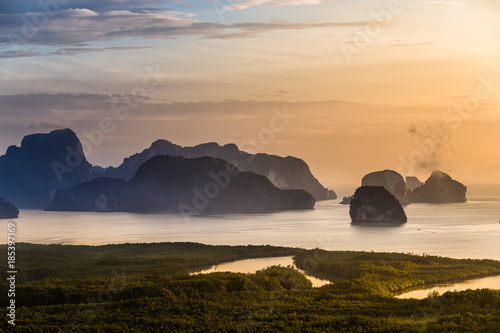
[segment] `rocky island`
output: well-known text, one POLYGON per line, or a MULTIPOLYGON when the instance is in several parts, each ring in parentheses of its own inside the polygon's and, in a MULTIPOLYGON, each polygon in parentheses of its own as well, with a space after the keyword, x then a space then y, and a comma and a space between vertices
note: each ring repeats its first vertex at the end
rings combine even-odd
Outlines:
POLYGON ((416 188, 424 184, 424 183, 420 181, 417 177, 413 176, 407 176, 406 179, 406 184, 408 191, 412 191, 416 188))
POLYGON ((18 218, 19 214, 19 211, 17 207, 16 207, 11 203, 2 198, 0 198, 0 219, 18 218))
POLYGON ((187 214, 246 212, 256 212, 297 209, 314 209, 315 199, 306 190, 282 190, 277 187, 266 177, 250 172, 242 171, 233 165, 221 159, 210 157, 188 159, 179 156, 157 155, 143 163, 130 181, 112 178, 98 178, 92 181, 80 184, 68 189, 57 191, 52 202, 45 210, 66 211, 96 211, 100 212, 123 211, 144 213, 169 212, 187 214))
POLYGON ((191 147, 183 147, 172 143, 166 140, 157 140, 148 148, 139 153, 133 155, 124 159, 123 163, 116 168, 112 167, 107 168, 93 167, 93 177, 104 177, 122 178, 128 181, 134 176, 141 164, 153 157, 159 155, 166 155, 179 156, 187 158, 195 158, 207 156, 223 159, 238 167, 243 171, 249 171, 266 177, 277 187, 281 189, 302 189, 312 194, 315 200, 335 200, 337 196, 335 192, 324 187, 312 174, 309 167, 306 162, 298 158, 290 156, 284 157, 260 153, 256 154, 252 154, 241 150, 234 144, 228 144, 221 146, 216 143, 206 143, 191 147))
POLYGON ((352 200, 351 200, 349 213, 353 223, 374 222, 388 222, 407 223, 407 217, 402 206, 397 198, 382 186, 361 186, 356 191, 352 200))
POLYGON ((86 159, 80 141, 74 132, 69 129, 63 129, 41 134, 33 134, 24 137, 20 147, 11 146, 7 149, 6 154, 0 157, 0 197, 8 198, 13 204, 20 208, 42 208, 50 203, 52 195, 56 190, 66 188, 91 179, 91 166, 86 159))
POLYGON ((416 188, 410 192, 410 200, 414 203, 453 203, 466 202, 466 197, 467 187, 461 183, 451 178, 452 177, 445 173, 440 171, 434 171, 424 184, 416 188))
POLYGON ((353 198, 353 196, 344 196, 342 200, 339 204, 344 205, 350 205, 351 202, 353 198))
MULTIPOLYGON (((48 207, 54 208, 60 203, 61 196, 53 203, 54 196, 57 191, 71 188, 79 184, 84 184, 76 188, 78 193, 88 193, 95 187, 110 192, 108 197, 93 202, 83 201, 68 203, 72 210, 86 210, 91 208, 104 211, 115 210, 114 205, 119 206, 119 202, 113 199, 118 193, 112 192, 123 185, 122 181, 111 180, 111 178, 120 179, 129 182, 145 162, 156 156, 167 155, 193 158, 210 157, 227 161, 239 170, 266 177, 274 187, 283 190, 304 190, 304 192, 275 192, 290 197, 290 193, 311 193, 314 200, 336 199, 336 193, 322 186, 312 174, 307 164, 302 160, 291 156, 283 157, 265 154, 252 154, 242 151, 234 143, 221 146, 215 143, 207 143, 192 147, 182 147, 165 140, 157 140, 148 149, 124 159, 123 164, 116 168, 110 167, 106 169, 92 165, 86 160, 81 141, 71 129, 63 129, 45 133, 41 133, 24 136, 20 146, 10 146, 4 155, 0 157, 0 197, 8 198, 15 205, 20 208, 37 209, 48 207), (92 179, 97 181, 88 184, 92 179)), ((284 207, 288 205, 270 200, 270 205, 284 207)), ((296 202, 288 204, 289 207, 294 206, 296 202)))
POLYGON ((382 171, 379 171, 368 174, 363 177, 361 182, 362 186, 382 186, 397 198, 402 205, 406 205, 410 204, 406 183, 403 177, 398 173, 394 171, 390 170, 386 170, 382 171))

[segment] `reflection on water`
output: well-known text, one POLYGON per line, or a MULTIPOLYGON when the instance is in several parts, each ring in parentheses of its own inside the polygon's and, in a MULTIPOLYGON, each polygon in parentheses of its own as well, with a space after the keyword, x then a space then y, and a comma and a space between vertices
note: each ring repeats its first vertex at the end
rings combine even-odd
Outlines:
MULTIPOLYGON (((191 270, 191 274, 195 274, 199 273, 204 274, 216 272, 248 273, 254 273, 259 270, 275 265, 280 265, 285 267, 290 265, 297 268, 294 263, 292 257, 287 256, 285 257, 276 257, 266 258, 248 259, 229 262, 207 267, 195 269, 191 270)), ((313 276, 300 269, 298 270, 305 274, 312 283, 314 287, 320 287, 329 283, 330 281, 313 276)))
POLYGON ((473 279, 455 283, 450 282, 446 283, 436 284, 432 285, 432 287, 427 287, 424 289, 415 290, 396 296, 399 298, 405 298, 403 299, 413 298, 422 299, 427 297, 430 292, 436 291, 442 294, 448 291, 461 291, 469 289, 482 289, 486 288, 491 289, 500 289, 500 276, 495 276, 493 277, 489 277, 477 279, 473 279))
POLYGON ((351 222, 351 225, 355 227, 370 228, 385 228, 402 227, 406 224, 405 223, 399 222, 351 222))
MULTIPOLYGON (((259 270, 275 265, 280 265, 285 267, 290 265, 297 268, 294 263, 292 257, 287 256, 285 257, 275 257, 267 258, 247 259, 234 261, 211 266, 200 267, 190 270, 190 274, 205 274, 217 272, 248 273, 254 273, 259 270)), ((448 291, 460 291, 470 289, 481 289, 485 288, 494 289, 500 289, 500 276, 489 277, 477 279, 473 279, 457 282, 450 282, 430 285, 422 289, 413 290, 397 296, 404 299, 413 298, 422 299, 427 297, 429 293, 436 291, 442 294, 448 291)), ((319 275, 312 272, 305 271, 298 269, 301 272, 305 274, 312 283, 314 287, 320 287, 329 283, 339 281, 339 279, 331 281, 324 276, 319 275)))

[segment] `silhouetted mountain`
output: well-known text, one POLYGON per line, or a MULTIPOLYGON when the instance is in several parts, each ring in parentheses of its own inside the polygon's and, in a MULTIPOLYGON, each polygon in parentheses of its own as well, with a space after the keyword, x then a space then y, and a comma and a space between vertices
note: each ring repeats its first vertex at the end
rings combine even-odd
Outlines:
POLYGON ((142 163, 157 155, 164 155, 181 156, 187 158, 194 158, 208 156, 222 159, 229 162, 244 171, 250 171, 260 175, 266 176, 276 186, 282 189, 304 189, 313 195, 316 200, 322 200, 337 199, 335 192, 324 188, 320 183, 312 174, 308 166, 303 160, 293 157, 281 157, 273 155, 263 154, 259 154, 253 155, 240 150, 236 145, 232 144, 221 146, 216 143, 208 143, 199 145, 192 147, 182 147, 165 140, 158 140, 152 144, 150 148, 124 159, 123 163, 118 168, 97 168, 93 169, 94 177, 106 176, 109 177, 122 178, 127 180, 131 179, 142 163))
POLYGON ((54 130, 47 134, 35 134, 24 137, 20 147, 11 146, 7 149, 6 154, 0 157, 0 196, 4 197, 20 208, 43 208, 51 201, 53 193, 57 190, 69 187, 81 182, 90 180, 90 174, 91 166, 85 158, 80 141, 74 132, 70 129, 54 130))
POLYGON ((390 170, 381 171, 370 173, 363 177, 362 182, 362 186, 382 186, 392 194, 399 200, 402 205, 407 205, 411 202, 408 197, 407 189, 405 181, 402 176, 398 173, 394 171, 390 170))
POLYGON ((346 205, 350 205, 351 202, 353 198, 353 194, 352 196, 344 196, 342 200, 339 204, 346 205))
POLYGON ((410 192, 410 198, 411 202, 444 203, 466 202, 466 195, 467 187, 457 181, 452 179, 448 174, 440 171, 434 171, 424 184, 416 188, 410 192))
POLYGON ((349 213, 353 223, 368 222, 392 222, 407 223, 407 217, 402 206, 397 198, 382 186, 362 186, 357 189, 350 204, 350 211, 349 213))
POLYGON ((121 179, 101 178, 57 192, 51 205, 46 210, 108 211, 151 212, 170 212, 187 214, 245 212, 257 212, 290 209, 310 209, 314 207, 315 201, 311 194, 303 190, 282 190, 276 187, 266 177, 250 172, 244 172, 224 160, 211 157, 205 157, 190 159, 177 156, 157 155, 144 162, 129 182, 121 179))
POLYGON ((408 190, 408 191, 412 191, 416 188, 424 184, 424 183, 420 181, 417 177, 411 176, 407 176, 406 179, 406 183, 408 190))
POLYGON ((17 207, 16 207, 11 203, 6 201, 2 198, 0 198, 0 219, 2 219, 17 218, 19 214, 19 211, 17 207))

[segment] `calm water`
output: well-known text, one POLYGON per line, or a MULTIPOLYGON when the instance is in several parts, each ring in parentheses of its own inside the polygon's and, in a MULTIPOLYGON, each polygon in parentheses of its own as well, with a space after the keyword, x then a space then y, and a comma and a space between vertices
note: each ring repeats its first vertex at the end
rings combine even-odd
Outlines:
MULTIPOLYGON (((411 204, 405 208, 409 223, 397 227, 361 226, 351 226, 348 213, 349 207, 338 204, 339 200, 331 202, 318 202, 315 210, 250 215, 242 214, 184 218, 180 215, 170 214, 147 215, 124 213, 93 213, 47 212, 32 210, 22 210, 19 219, 15 220, 17 227, 16 242, 75 244, 95 245, 130 242, 173 242, 186 241, 217 245, 260 245, 264 244, 333 250, 358 250, 382 252, 399 252, 436 255, 458 258, 487 258, 500 260, 500 188, 489 186, 469 188, 468 203, 439 205, 427 204, 411 204)), ((288 265, 293 263, 289 257, 252 260, 219 265, 213 269, 240 272, 252 272, 275 264, 288 265)), ((465 288, 500 288, 500 278, 493 280, 484 279, 463 286, 465 288)), ((439 289, 428 289, 403 296, 423 298, 432 290, 444 291, 439 289)), ((8 220, 0 220, 4 240, 6 240, 8 220)), ((317 287, 327 282, 310 277, 317 287)), ((444 287, 448 290, 463 288, 458 285, 444 287)))
MULTIPOLYGON (((275 265, 280 265, 285 267, 290 265, 291 266, 296 267, 291 256, 284 257, 280 257, 262 258, 241 260, 214 265, 206 268, 191 270, 192 275, 197 273, 204 274, 216 272, 250 273, 254 273, 259 270, 275 265)), ((311 276, 306 272, 300 269, 298 270, 305 274, 312 283, 314 287, 320 287, 326 284, 330 283, 330 281, 311 276)))
MULTIPOLYGON (((338 200, 333 202, 319 202, 314 210, 286 212, 252 215, 227 215, 184 218, 180 215, 170 214, 147 215, 124 213, 93 213, 47 212, 23 209, 17 222, 17 241, 47 244, 52 243, 93 245, 130 242, 145 242, 186 241, 217 245, 222 244, 228 245, 265 244, 334 250, 354 250, 422 253, 460 258, 488 258, 500 260, 500 191, 493 187, 470 189, 468 203, 439 205, 427 204, 411 204, 405 208, 409 222, 399 227, 351 226, 347 206, 339 205, 338 200)), ((0 225, 6 238, 8 220, 1 220, 0 225)))
MULTIPOLYGON (((190 272, 193 274, 204 274, 216 272, 251 273, 254 273, 259 270, 270 266, 277 265, 286 266, 290 265, 297 268, 294 263, 292 257, 289 256, 285 257, 277 257, 240 260, 207 267, 208 268, 194 269, 190 272)), ((456 282, 451 282, 435 284, 421 289, 413 290, 397 296, 399 298, 413 298, 422 299, 427 297, 430 292, 437 291, 442 294, 448 291, 460 291, 470 289, 480 289, 485 288, 496 289, 500 289, 500 276, 495 276, 456 282)), ((320 287, 332 282, 326 279, 321 279, 311 275, 308 272, 298 269, 305 274, 312 283, 314 287, 320 287)))
POLYGON ((433 286, 423 289, 415 290, 396 296, 399 298, 414 298, 421 299, 426 298, 429 293, 435 291, 439 292, 440 295, 448 291, 461 291, 469 289, 481 289, 485 288, 494 289, 500 289, 500 276, 496 276, 494 277, 490 277, 478 279, 473 279, 455 283, 451 282, 446 283, 434 284, 433 286))

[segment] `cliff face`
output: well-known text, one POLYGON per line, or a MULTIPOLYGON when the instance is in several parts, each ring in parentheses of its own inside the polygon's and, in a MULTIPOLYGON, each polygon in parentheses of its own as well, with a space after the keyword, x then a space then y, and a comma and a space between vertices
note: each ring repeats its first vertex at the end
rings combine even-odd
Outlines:
POLYGON ((397 198, 402 205, 408 205, 410 202, 406 185, 405 181, 402 176, 398 173, 394 171, 390 170, 380 171, 371 173, 363 177, 362 182, 362 186, 382 186, 397 198))
POLYGON ((165 140, 158 140, 152 144, 150 148, 146 149, 142 152, 131 156, 125 159, 121 166, 114 168, 101 169, 95 168, 95 176, 103 176, 121 178, 128 180, 132 178, 141 164, 153 157, 159 155, 166 155, 179 156, 187 158, 195 158, 208 156, 222 159, 236 165, 243 171, 250 171, 257 174, 265 176, 276 186, 282 189, 302 189, 312 194, 316 200, 328 200, 337 198, 335 192, 327 189, 321 185, 319 181, 313 176, 308 166, 303 160, 292 157, 281 157, 273 155, 261 154, 250 154, 239 150, 237 146, 233 144, 221 146, 215 143, 208 143, 199 145, 192 147, 182 147, 165 140))
POLYGON ((47 210, 119 211, 125 211, 146 213, 157 212, 169 212, 187 214, 247 212, 256 212, 291 209, 313 209, 315 201, 311 194, 303 190, 282 190, 276 187, 266 177, 250 172, 243 172, 224 160, 208 157, 189 159, 177 156, 157 155, 142 164, 129 182, 117 179, 101 178, 56 193, 54 200, 47 210))
POLYGON ((353 223, 370 222, 392 222, 407 223, 407 217, 398 199, 383 187, 381 186, 363 186, 357 189, 350 204, 350 216, 353 223))
POLYGON ((52 202, 45 210, 54 211, 87 211, 106 212, 121 211, 126 209, 122 205, 127 183, 122 179, 109 178, 101 177, 88 182, 78 184, 71 188, 57 191, 52 202))
POLYGON ((24 137, 20 147, 12 146, 8 148, 6 154, 0 157, 0 196, 4 197, 17 206, 23 208, 43 208, 50 202, 53 194, 56 190, 65 188, 90 179, 91 165, 86 161, 80 141, 71 129, 55 130, 47 134, 35 134, 24 137))
POLYGON ((444 203, 451 203, 466 202, 466 195, 467 187, 457 181, 452 179, 448 174, 440 171, 434 171, 424 184, 410 192, 410 198, 411 202, 444 203))
POLYGON ((19 210, 12 204, 11 203, 6 201, 2 198, 0 198, 0 219, 18 218, 19 214, 19 210))

